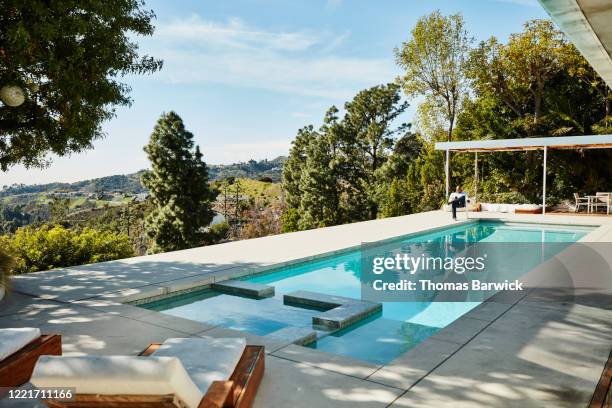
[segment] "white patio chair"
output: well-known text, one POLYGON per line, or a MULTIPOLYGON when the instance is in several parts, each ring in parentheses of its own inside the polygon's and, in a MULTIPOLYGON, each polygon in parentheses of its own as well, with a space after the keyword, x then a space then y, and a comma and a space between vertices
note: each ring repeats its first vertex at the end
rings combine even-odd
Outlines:
POLYGON ((590 205, 595 208, 595 212, 596 212, 598 207, 606 207, 606 212, 608 216, 610 214, 610 210, 612 197, 612 193, 606 192, 597 192, 595 201, 590 205))
POLYGON ((596 194, 597 197, 603 197, 603 201, 605 202, 606 206, 606 214, 609 215, 610 215, 610 207, 612 207, 612 193, 601 193, 601 192, 596 194))
POLYGON ((575 213, 579 212, 580 207, 583 206, 587 209, 588 213, 589 201, 588 197, 580 197, 578 193, 574 193, 575 202, 575 206, 574 211, 575 213))

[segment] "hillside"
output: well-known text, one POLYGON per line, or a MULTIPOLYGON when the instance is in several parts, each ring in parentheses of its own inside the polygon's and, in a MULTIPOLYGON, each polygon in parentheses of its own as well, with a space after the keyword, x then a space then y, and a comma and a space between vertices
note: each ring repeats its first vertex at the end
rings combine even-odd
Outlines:
MULTIPOLYGON (((135 173, 124 175, 116 175, 70 183, 59 183, 37 184, 32 185, 18 184, 3 187, 0 191, 0 198, 24 194, 32 194, 53 192, 58 193, 80 192, 89 193, 111 192, 129 194, 137 194, 147 192, 140 182, 140 177, 144 170, 135 173)), ((209 177, 211 181, 223 179, 230 177, 257 179, 268 178, 274 182, 280 182, 283 162, 287 159, 283 155, 271 160, 251 161, 226 165, 209 165, 209 177)))

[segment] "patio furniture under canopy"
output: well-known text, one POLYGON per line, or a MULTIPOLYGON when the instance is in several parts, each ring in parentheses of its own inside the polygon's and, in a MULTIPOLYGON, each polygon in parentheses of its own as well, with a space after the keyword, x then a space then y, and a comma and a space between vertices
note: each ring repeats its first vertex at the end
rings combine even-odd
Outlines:
MULTIPOLYGON (((517 151, 543 150, 543 173, 542 177, 543 181, 542 192, 542 212, 545 213, 546 205, 546 189, 547 157, 549 149, 593 149, 612 148, 612 135, 586 135, 583 136, 543 137, 527 138, 505 139, 482 140, 447 142, 439 142, 435 144, 435 150, 442 150, 446 152, 445 168, 446 184, 446 197, 448 197, 450 189, 450 152, 471 152, 475 153, 475 171, 477 172, 478 152, 517 151)), ((478 179, 476 172, 476 183, 478 179)))

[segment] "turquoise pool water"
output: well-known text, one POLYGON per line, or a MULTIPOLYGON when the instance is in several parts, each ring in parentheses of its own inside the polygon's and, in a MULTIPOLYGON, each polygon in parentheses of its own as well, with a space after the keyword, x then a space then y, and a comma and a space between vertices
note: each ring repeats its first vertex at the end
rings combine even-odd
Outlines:
MULTIPOLYGON (((275 297, 259 300, 222 294, 208 289, 147 304, 141 306, 168 314, 234 329, 242 330, 263 336, 288 326, 311 327, 312 316, 321 311, 283 305, 283 294, 297 290, 305 290, 359 299, 361 295, 360 268, 360 251, 353 251, 339 255, 279 269, 273 272, 252 277, 246 280, 275 286, 275 297)), ((384 302, 382 313, 337 332, 322 337, 310 347, 379 364, 388 362, 449 324, 479 304, 478 302, 384 302)), ((449 242, 455 244, 479 242, 532 242, 559 243, 569 245, 586 235, 593 228, 583 227, 491 222, 481 221, 396 240, 398 244, 414 242, 449 242)))

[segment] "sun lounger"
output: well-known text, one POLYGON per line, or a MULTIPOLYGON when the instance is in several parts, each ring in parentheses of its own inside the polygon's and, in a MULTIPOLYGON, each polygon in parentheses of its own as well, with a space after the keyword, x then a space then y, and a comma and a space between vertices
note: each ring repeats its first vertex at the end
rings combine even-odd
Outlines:
POLYGON ((184 339, 169 339, 162 344, 152 344, 138 356, 42 357, 36 367, 30 381, 37 387, 75 387, 77 395, 73 401, 45 401, 49 407, 144 407, 229 408, 247 408, 251 406, 264 371, 264 346, 247 346, 245 339, 188 338, 184 339))
POLYGON ((35 365, 38 359, 41 355, 61 355, 61 335, 41 335, 40 330, 36 328, 9 328, 7 329, 0 329, 0 387, 14 387, 19 386, 25 383, 29 380, 35 365))

